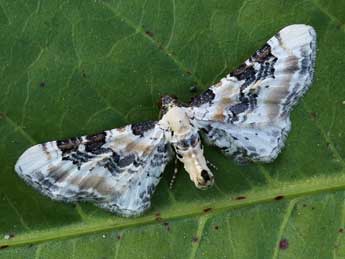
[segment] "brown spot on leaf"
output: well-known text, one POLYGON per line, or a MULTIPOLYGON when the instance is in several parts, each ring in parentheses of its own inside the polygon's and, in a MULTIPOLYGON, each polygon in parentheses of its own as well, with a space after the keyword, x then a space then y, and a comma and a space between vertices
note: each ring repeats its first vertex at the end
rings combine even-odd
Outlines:
POLYGON ((170 231, 170 226, 168 222, 164 222, 162 225, 165 227, 167 231, 170 231))
POLYGON ((40 82, 39 86, 42 88, 46 87, 46 83, 43 81, 41 82, 40 82))
POLYGON ((161 216, 159 212, 155 213, 155 220, 157 221, 161 221, 162 220, 161 216))
POLYGON ((235 200, 241 200, 246 199, 246 196, 239 196, 235 197, 235 200))
POLYGON ((219 230, 219 226, 217 225, 215 225, 214 228, 215 230, 219 230))
POLYGON ((121 240, 122 238, 122 236, 121 235, 117 235, 117 240, 121 240))
POLYGON ((287 249, 289 244, 288 245, 288 240, 287 239, 284 239, 280 240, 279 244, 279 248, 283 250, 287 249))
POLYGON ((6 117, 6 113, 2 112, 0 112, 0 119, 4 119, 6 117))
POLYGON ((310 118, 314 120, 317 119, 317 113, 315 112, 310 112, 309 114, 310 118))
POLYGON ((10 247, 7 245, 2 245, 1 244, 0 249, 4 249, 10 247))
POLYGON ((343 228, 339 228, 338 232, 341 233, 343 233, 344 229, 343 228))
POLYGON ((203 211, 204 212, 206 213, 211 211, 213 209, 211 208, 204 208, 203 211))
POLYGON ((155 34, 151 31, 147 31, 149 30, 145 31, 145 34, 149 36, 149 37, 153 37, 154 35, 155 34))
POLYGON ((275 200, 279 200, 284 199, 284 196, 283 195, 279 195, 274 198, 275 200))
POLYGON ((199 240, 197 236, 194 236, 192 239, 193 244, 194 243, 197 243, 199 240))

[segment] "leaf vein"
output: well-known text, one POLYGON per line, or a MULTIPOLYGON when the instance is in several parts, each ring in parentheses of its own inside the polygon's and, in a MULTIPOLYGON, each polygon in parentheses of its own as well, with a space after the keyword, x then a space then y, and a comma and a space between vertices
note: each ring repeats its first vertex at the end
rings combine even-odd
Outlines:
MULTIPOLYGON (((135 24, 129 19, 113 8, 110 4, 103 2, 102 3, 102 4, 111 10, 115 16, 120 18, 123 21, 129 26, 133 28, 135 31, 139 32, 141 36, 148 40, 156 46, 157 48, 162 50, 176 65, 183 73, 188 74, 190 70, 182 62, 178 60, 176 56, 166 48, 164 47, 158 42, 151 37, 146 34, 143 28, 135 24)), ((191 75, 190 75, 197 84, 201 86, 205 86, 204 85, 201 80, 192 73, 191 75)))
POLYGON ((5 120, 14 128, 14 130, 18 131, 22 136, 32 144, 37 144, 37 142, 25 131, 23 127, 20 126, 14 121, 6 114, 5 116, 5 120))
POLYGON ((286 228, 291 215, 294 208, 296 204, 297 200, 298 199, 294 199, 289 201, 288 206, 286 210, 285 215, 282 220, 278 233, 277 240, 275 244, 274 250, 272 258, 274 259, 278 258, 279 252, 279 243, 283 235, 286 228))
MULTIPOLYGON (((325 131, 323 127, 316 121, 318 120, 312 120, 316 126, 319 130, 321 134, 333 155, 342 165, 344 170, 345 167, 345 162, 342 157, 337 150, 333 142, 325 131)), ((309 114, 311 113, 311 111, 305 102, 303 102, 303 107, 305 111, 309 114)))
POLYGON ((176 15, 176 5, 175 0, 172 0, 172 8, 173 18, 173 22, 170 35, 169 39, 165 47, 165 49, 168 49, 172 40, 174 36, 175 31, 176 15))
POLYGON ((192 244, 192 248, 191 253, 189 257, 191 259, 192 259, 196 258, 196 254, 199 247, 200 247, 200 243, 202 239, 202 234, 204 230, 206 224, 209 218, 209 216, 202 216, 199 218, 197 231, 196 233, 196 237, 198 238, 197 242, 193 243, 192 244))

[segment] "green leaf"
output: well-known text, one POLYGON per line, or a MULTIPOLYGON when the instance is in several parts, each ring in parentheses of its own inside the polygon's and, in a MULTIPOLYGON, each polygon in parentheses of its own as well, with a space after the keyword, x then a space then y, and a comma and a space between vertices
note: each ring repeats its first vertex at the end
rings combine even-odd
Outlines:
POLYGON ((223 0, 181 1, 141 0, 123 1, 91 0, 87 1, 18 1, 2 0, 0 4, 0 142, 0 257, 7 258, 224 258, 345 258, 345 209, 344 205, 345 171, 345 115, 345 87, 343 87, 345 59, 345 5, 343 1, 305 0, 280 1, 276 0, 248 1, 223 0), (155 105, 161 94, 174 94, 186 101, 194 94, 188 89, 195 84, 200 92, 235 68, 281 28, 293 23, 305 23, 314 26, 318 35, 318 52, 314 85, 292 113, 292 129, 285 148, 276 161, 266 165, 253 164, 240 166, 224 156, 215 148, 206 149, 206 157, 217 165, 216 186, 208 191, 197 190, 182 169, 173 190, 168 189, 173 167, 168 167, 152 201, 152 209, 141 217, 126 219, 114 216, 89 204, 63 204, 44 197, 28 186, 15 174, 13 167, 20 154, 31 145, 45 141, 93 133, 138 121, 157 118, 159 110, 155 105))

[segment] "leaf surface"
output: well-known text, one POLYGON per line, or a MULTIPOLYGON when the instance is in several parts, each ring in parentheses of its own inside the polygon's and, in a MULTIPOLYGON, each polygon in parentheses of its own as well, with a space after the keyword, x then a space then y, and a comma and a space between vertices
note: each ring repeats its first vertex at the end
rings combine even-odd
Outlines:
POLYGON ((303 1, 224 1, 175 1, 148 0, 118 1, 95 0, 85 1, 16 1, 2 0, 0 4, 0 210, 0 257, 7 258, 162 258, 315 258, 345 258, 344 232, 345 222, 344 192, 345 184, 345 115, 345 90, 343 83, 345 60, 345 32, 344 3, 340 1, 311 0, 303 1), (200 191, 195 188, 186 173, 181 170, 173 191, 168 188, 173 169, 169 166, 154 196, 152 209, 142 217, 127 219, 116 217, 89 204, 66 204, 49 200, 29 187, 15 174, 13 167, 20 154, 31 145, 51 140, 89 134, 139 121, 157 118, 159 110, 156 104, 162 94, 173 94, 186 101, 196 94, 190 92, 190 87, 196 85, 199 93, 235 68, 283 27, 296 22, 314 25, 318 35, 318 50, 314 84, 292 113, 292 129, 285 148, 276 161, 266 165, 253 164, 240 166, 224 156, 215 148, 206 148, 206 157, 219 168, 215 171, 216 185, 212 190, 200 191))

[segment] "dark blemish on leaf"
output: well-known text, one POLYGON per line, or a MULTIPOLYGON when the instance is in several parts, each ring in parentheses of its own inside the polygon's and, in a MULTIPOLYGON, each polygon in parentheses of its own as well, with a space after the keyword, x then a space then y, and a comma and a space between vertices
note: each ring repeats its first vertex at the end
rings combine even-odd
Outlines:
POLYGON ((167 231, 170 231, 170 226, 168 222, 164 222, 162 225, 165 227, 167 231))
POLYGON ((288 240, 287 239, 284 239, 280 240, 279 244, 279 248, 283 250, 287 249, 289 244, 288 245, 288 240))
POLYGON ((241 200, 246 199, 246 196, 239 196, 235 197, 235 200, 241 200))
POLYGON ((199 240, 197 236, 194 236, 192 239, 193 244, 194 243, 197 243, 199 240))
POLYGON ((303 203, 303 207, 306 207, 308 205, 304 204, 303 203))
POLYGON ((312 207, 310 208, 313 210, 316 208, 312 207))
POLYGON ((215 225, 214 228, 215 230, 219 230, 219 226, 217 225, 215 225))
POLYGON ((157 221, 161 221, 162 220, 161 216, 159 212, 155 213, 155 220, 157 221))
POLYGON ((189 70, 188 70, 185 72, 189 75, 192 75, 192 72, 189 70))
POLYGON ((314 120, 317 119, 317 113, 315 112, 310 112, 309 115, 311 118, 312 119, 314 120))
POLYGON ((117 240, 121 240, 122 238, 122 236, 121 235, 117 235, 117 240))
POLYGON ((274 198, 275 200, 279 200, 284 199, 284 196, 283 195, 279 195, 274 198))
POLYGON ((155 34, 151 31, 145 31, 145 34, 149 36, 149 37, 153 37, 154 35, 155 34))
POLYGON ((10 247, 7 245, 2 245, 1 244, 0 249, 4 249, 10 247))
POLYGON ((88 77, 87 76, 84 70, 82 70, 82 77, 84 78, 88 77))
POLYGON ((341 29, 344 24, 343 24, 340 22, 336 22, 335 26, 338 30, 342 30, 341 29))
POLYGON ((6 117, 6 113, 2 112, 0 112, 0 119, 4 119, 6 117))
POLYGON ((338 232, 341 233, 343 233, 344 229, 343 228, 339 228, 338 232))
POLYGON ((203 211, 204 212, 206 213, 212 211, 212 208, 204 208, 203 211))
POLYGON ((196 93, 197 91, 197 87, 198 86, 194 85, 189 88, 189 89, 191 93, 196 93))
POLYGON ((43 81, 41 82, 40 82, 39 86, 42 88, 46 87, 46 83, 43 81))

